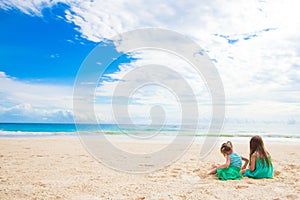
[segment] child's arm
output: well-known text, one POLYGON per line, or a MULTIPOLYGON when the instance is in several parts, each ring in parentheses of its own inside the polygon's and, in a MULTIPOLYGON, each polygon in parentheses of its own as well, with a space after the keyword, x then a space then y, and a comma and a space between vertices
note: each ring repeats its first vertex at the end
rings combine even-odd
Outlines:
POLYGON ((245 161, 244 166, 243 164, 242 169, 246 169, 247 166, 249 162, 249 161, 250 160, 245 157, 241 156, 242 160, 245 161))
POLYGON ((254 165, 256 165, 256 161, 257 157, 256 154, 252 154, 254 155, 251 155, 249 166, 250 171, 254 171, 256 166, 254 165))
POLYGON ((217 165, 216 168, 225 168, 229 167, 230 163, 230 158, 227 154, 226 159, 226 163, 225 163, 221 165, 217 165))

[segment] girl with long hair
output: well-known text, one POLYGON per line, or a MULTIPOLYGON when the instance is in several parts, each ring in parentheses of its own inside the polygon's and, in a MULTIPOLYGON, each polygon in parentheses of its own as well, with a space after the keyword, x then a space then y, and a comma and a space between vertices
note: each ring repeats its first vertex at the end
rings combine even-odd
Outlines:
POLYGON ((253 136, 250 141, 250 153, 249 158, 250 162, 249 164, 249 168, 245 170, 244 175, 245 176, 253 178, 272 178, 273 176, 274 171, 271 159, 271 156, 264 146, 264 142, 260 136, 253 136))

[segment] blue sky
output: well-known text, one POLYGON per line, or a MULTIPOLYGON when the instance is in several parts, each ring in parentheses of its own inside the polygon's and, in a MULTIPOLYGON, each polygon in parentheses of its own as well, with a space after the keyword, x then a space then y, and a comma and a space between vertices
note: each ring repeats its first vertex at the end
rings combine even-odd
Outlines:
POLYGON ((64 18, 64 11, 69 8, 64 4, 58 4, 50 8, 44 8, 42 11, 43 17, 27 15, 17 10, 0 10, 0 15, 2 30, 0 34, 1 51, 0 58, 0 70, 13 77, 23 80, 49 82, 65 84, 73 84, 78 69, 85 58, 94 47, 99 43, 91 41, 81 37, 81 33, 76 30, 77 26, 73 23, 66 22, 64 18))
MULTIPOLYGON (((2 0, 0 4, 0 112, 0 122, 73 122, 72 96, 74 79, 83 61, 96 46, 100 45, 99 56, 96 63, 100 68, 106 59, 112 59, 114 63, 109 67, 103 80, 97 89, 97 104, 95 108, 101 122, 110 123, 114 122, 109 102, 118 81, 124 81, 124 75, 139 66, 154 62, 171 66, 189 80, 201 105, 209 105, 209 96, 197 78, 188 74, 188 70, 184 69, 184 64, 168 55, 161 56, 156 52, 139 52, 133 55, 122 54, 122 47, 110 40, 114 35, 139 28, 156 27, 176 31, 192 39, 202 47, 217 67, 224 86, 226 98, 226 121, 236 123, 261 122, 287 123, 292 121, 297 123, 300 119, 300 97, 299 93, 300 83, 300 41, 298 32, 300 24, 297 1, 267 1, 255 0, 234 2, 224 2, 220 0, 194 2, 194 1, 177 2, 171 1, 148 1, 126 2, 121 0, 113 1, 101 1, 31 0, 27 1, 17 0, 2 0), (114 61, 113 58, 122 56, 114 61)), ((139 102, 131 106, 131 115, 139 122, 149 122, 149 107, 160 104, 170 111, 168 115, 172 117, 178 111, 175 100, 168 91, 151 89, 138 91, 131 102, 139 102)), ((211 107, 201 106, 203 120, 209 120, 211 107)))
MULTIPOLYGON (((30 87, 31 84, 37 87, 37 90, 50 87, 73 87, 76 76, 81 64, 91 51, 98 45, 102 46, 101 55, 98 62, 101 63, 101 58, 111 57, 110 52, 116 53, 114 45, 108 42, 97 42, 88 40, 77 30, 78 26, 73 23, 66 20, 64 12, 70 7, 62 3, 58 3, 50 8, 43 8, 40 10, 43 16, 29 15, 17 9, 13 8, 8 10, 0 9, 1 32, 0 33, 0 70, 3 74, 3 78, 11 79, 21 84, 24 83, 24 87, 30 87)), ((55 105, 49 108, 55 110, 50 117, 37 115, 29 116, 33 113, 26 113, 26 109, 34 109, 31 104, 25 101, 16 103, 8 99, 4 91, 0 91, 2 98, 1 106, 9 109, 0 116, 0 121, 7 122, 39 122, 43 121, 56 122, 73 122, 72 114, 70 114, 70 105, 66 106, 66 110, 56 110, 55 105)), ((118 69, 119 63, 125 63, 130 61, 129 56, 123 55, 119 59, 112 63, 106 72, 114 71, 118 69)))

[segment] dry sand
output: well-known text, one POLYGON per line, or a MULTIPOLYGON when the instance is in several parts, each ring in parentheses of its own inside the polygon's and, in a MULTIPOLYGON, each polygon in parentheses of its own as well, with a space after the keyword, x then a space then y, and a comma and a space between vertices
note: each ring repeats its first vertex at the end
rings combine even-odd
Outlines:
MULTIPOLYGON (((221 163, 225 160, 219 152, 219 144, 226 141, 220 140, 210 155, 203 160, 199 160, 199 151, 202 143, 196 142, 181 159, 169 166, 150 173, 136 175, 115 171, 99 163, 89 155, 77 137, 49 137, 47 138, 0 138, 0 199, 101 199, 300 199, 300 185, 299 180, 300 162, 299 158, 300 146, 300 140, 265 141, 267 147, 272 156, 275 173, 274 179, 251 179, 246 177, 239 181, 220 181, 214 175, 210 176, 206 175, 214 162, 221 163)), ((234 141, 235 152, 248 156, 248 145, 249 137, 244 140, 234 141)), ((139 144, 129 143, 125 140, 120 144, 132 146, 139 144)), ((154 144, 143 144, 143 148, 148 149, 154 144)))

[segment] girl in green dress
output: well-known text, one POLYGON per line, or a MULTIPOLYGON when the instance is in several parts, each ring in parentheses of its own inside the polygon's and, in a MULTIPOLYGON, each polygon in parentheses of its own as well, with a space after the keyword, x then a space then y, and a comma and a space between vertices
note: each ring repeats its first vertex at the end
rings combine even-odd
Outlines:
POLYGON ((259 136, 255 136, 251 138, 250 143, 250 161, 249 168, 242 172, 245 176, 253 178, 272 178, 273 176, 273 171, 274 171, 272 163, 270 154, 269 153, 265 148, 264 143, 261 137, 259 136))
POLYGON ((248 159, 243 157, 238 154, 233 152, 233 146, 232 144, 229 140, 227 143, 223 143, 220 150, 226 159, 226 163, 221 165, 212 165, 213 169, 208 173, 211 174, 217 174, 217 177, 221 180, 238 180, 242 179, 242 175, 240 171, 242 166, 242 160, 246 161, 244 165, 244 167, 246 167, 248 163, 248 159))

